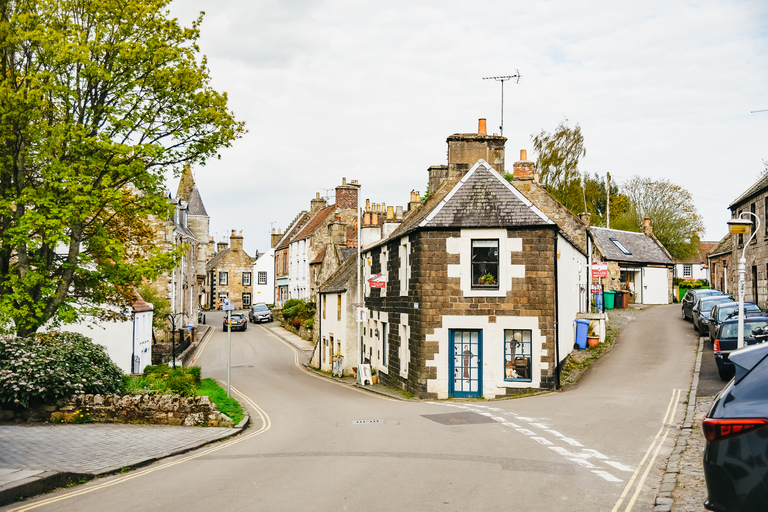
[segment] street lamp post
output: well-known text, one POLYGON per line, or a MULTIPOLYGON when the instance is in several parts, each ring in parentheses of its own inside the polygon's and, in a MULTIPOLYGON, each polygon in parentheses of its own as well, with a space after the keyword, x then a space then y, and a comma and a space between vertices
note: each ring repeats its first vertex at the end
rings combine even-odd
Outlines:
POLYGON ((172 363, 174 370, 176 367, 176 363, 175 342, 176 320, 177 316, 183 315, 183 313, 176 313, 174 314, 167 314, 165 319, 168 319, 171 324, 172 330, 172 363))
POLYGON ((739 216, 728 221, 730 234, 744 234, 749 233, 753 224, 750 220, 743 218, 746 215, 752 215, 755 219, 756 229, 752 230, 751 236, 744 244, 738 267, 739 278, 738 285, 738 292, 739 316, 738 314, 737 348, 744 348, 744 300, 746 273, 746 260, 745 256, 746 250, 751 241, 756 235, 760 228, 760 221, 758 216, 751 212, 742 212, 739 216))

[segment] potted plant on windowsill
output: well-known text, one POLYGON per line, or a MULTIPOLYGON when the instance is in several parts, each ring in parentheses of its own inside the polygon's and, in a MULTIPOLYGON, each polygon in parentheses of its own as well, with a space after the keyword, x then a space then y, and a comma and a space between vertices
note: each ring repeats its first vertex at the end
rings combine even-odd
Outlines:
POLYGON ((496 277, 489 272, 479 277, 478 282, 478 284, 485 285, 493 285, 497 284, 496 277))

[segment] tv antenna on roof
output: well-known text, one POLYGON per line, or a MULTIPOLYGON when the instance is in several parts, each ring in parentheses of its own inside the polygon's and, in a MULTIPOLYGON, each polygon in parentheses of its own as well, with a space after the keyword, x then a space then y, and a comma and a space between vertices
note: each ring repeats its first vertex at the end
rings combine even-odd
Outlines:
POLYGON ((518 84, 521 76, 517 69, 515 75, 497 76, 483 77, 484 80, 493 80, 501 82, 501 118, 500 133, 503 137, 503 119, 504 109, 503 105, 504 91, 504 81, 514 80, 518 84))

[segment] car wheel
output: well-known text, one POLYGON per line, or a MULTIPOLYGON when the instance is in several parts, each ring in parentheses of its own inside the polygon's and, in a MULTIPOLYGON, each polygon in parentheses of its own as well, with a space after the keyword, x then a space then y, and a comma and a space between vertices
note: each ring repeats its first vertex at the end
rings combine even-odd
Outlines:
POLYGON ((681 308, 682 315, 682 319, 685 320, 686 320, 686 317, 684 308, 681 308))

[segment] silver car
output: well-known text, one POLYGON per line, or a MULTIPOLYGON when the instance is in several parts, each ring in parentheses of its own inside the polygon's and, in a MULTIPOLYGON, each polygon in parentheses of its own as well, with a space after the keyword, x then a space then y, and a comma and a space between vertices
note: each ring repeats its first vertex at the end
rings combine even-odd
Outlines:
POLYGON ((274 319, 271 311, 266 304, 262 303, 258 304, 253 305, 249 313, 249 320, 253 323, 270 322, 274 319))

